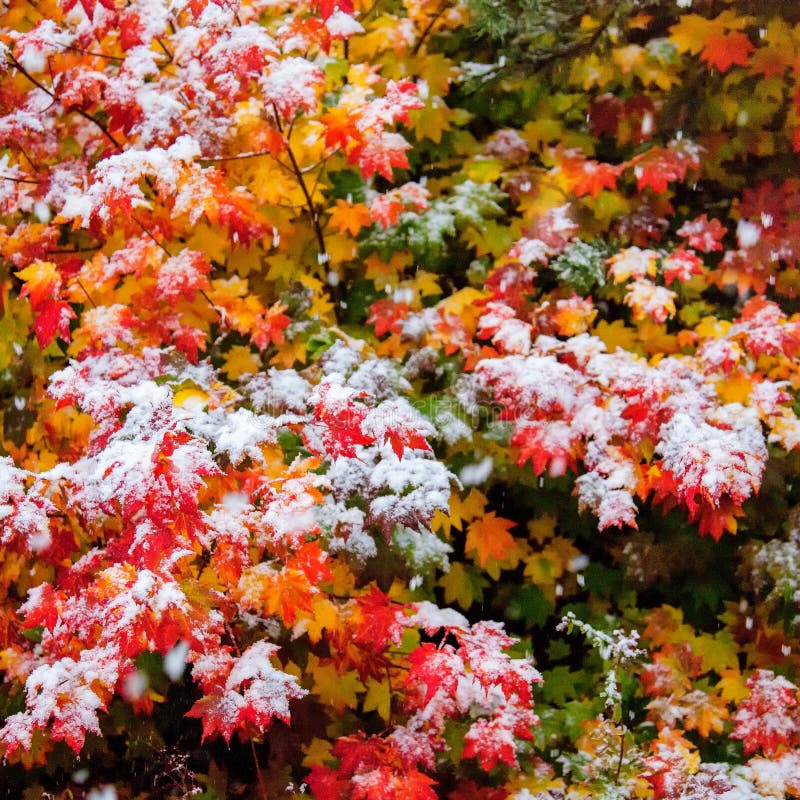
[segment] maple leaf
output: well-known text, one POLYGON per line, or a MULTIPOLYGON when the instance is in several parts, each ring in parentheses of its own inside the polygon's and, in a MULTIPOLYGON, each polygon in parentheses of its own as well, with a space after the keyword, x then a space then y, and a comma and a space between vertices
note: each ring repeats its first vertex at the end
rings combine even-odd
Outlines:
POLYGON ((760 749, 767 755, 773 755, 783 746, 797 746, 800 742, 800 704, 797 687, 783 676, 776 676, 772 670, 759 669, 746 681, 749 694, 739 707, 734 718, 734 728, 730 737, 743 740, 745 753, 750 754, 760 749))
POLYGON ((252 342, 260 349, 265 349, 271 344, 280 345, 284 343, 284 336, 283 331, 291 324, 291 318, 282 312, 287 311, 287 306, 277 301, 269 309, 265 309, 260 315, 253 327, 252 334, 252 342))
POLYGON ((348 233, 352 236, 357 236, 363 227, 371 225, 372 219, 372 215, 365 205, 361 203, 354 203, 339 199, 337 199, 335 207, 331 212, 329 218, 329 223, 337 228, 340 233, 348 233))
POLYGON ((337 11, 350 15, 354 14, 354 4, 352 0, 319 0, 315 5, 321 17, 326 20, 337 11))
POLYGON ((500 708, 491 719, 480 719, 473 723, 465 736, 464 758, 477 758, 482 770, 488 772, 500 762, 512 767, 518 767, 516 752, 518 745, 516 740, 533 740, 532 728, 539 721, 531 709, 521 708, 507 705, 500 708))
POLYGON ((727 234, 727 230, 716 218, 709 220, 706 213, 694 219, 686 222, 678 229, 677 234, 688 239, 688 246, 707 253, 724 249, 721 243, 722 238, 727 234))
POLYGON ((662 271, 665 283, 669 284, 675 281, 685 282, 691 279, 695 275, 699 275, 703 274, 702 263, 700 259, 691 251, 681 248, 672 252, 662 260, 662 271))
POLYGON ((664 287, 657 285, 646 279, 641 279, 630 282, 624 301, 633 311, 633 321, 640 321, 649 317, 658 323, 664 323, 666 319, 675 315, 676 311, 675 301, 676 293, 664 287))
POLYGON ((355 600, 360 617, 354 638, 357 643, 376 654, 384 650, 390 642, 395 645, 399 644, 403 629, 399 616, 402 612, 401 608, 392 602, 388 596, 373 585, 368 594, 359 595, 355 600))
POLYGON ((724 33, 708 33, 700 58, 710 66, 715 67, 721 72, 726 72, 732 65, 747 66, 748 57, 755 48, 746 34, 740 31, 731 31, 724 33))
POLYGON ((280 60, 272 64, 262 82, 265 99, 271 104, 283 118, 290 120, 300 111, 311 112, 317 107, 318 95, 324 81, 324 74, 320 68, 304 58, 296 57, 288 57, 280 60))
POLYGON ((696 772, 700 762, 699 756, 696 752, 695 745, 684 736, 682 731, 663 728, 658 732, 658 737, 651 742, 650 747, 652 754, 644 758, 646 768, 645 777, 652 787, 656 798, 670 798, 680 796, 689 782, 690 776, 696 772))
POLYGON ((366 179, 371 178, 376 172, 388 180, 393 180, 393 168, 403 169, 408 168, 409 164, 406 151, 410 149, 410 144, 398 133, 383 132, 370 138, 365 143, 354 148, 348 157, 349 163, 358 165, 362 175, 366 179))
POLYGON ((192 706, 185 716, 201 719, 203 724, 203 740, 218 733, 228 743, 234 731, 250 725, 260 733, 267 730, 275 717, 289 724, 290 718, 289 702, 307 695, 307 691, 297 685, 297 678, 272 667, 271 659, 279 649, 277 645, 262 640, 252 645, 235 659, 224 650, 217 654, 200 656, 195 660, 192 673, 194 678, 202 683, 206 694, 192 706))
POLYGON ((369 316, 367 320, 368 324, 373 325, 377 336, 382 336, 390 332, 398 332, 399 324, 403 319, 407 318, 410 312, 409 306, 404 303, 397 303, 388 297, 374 302, 369 309, 369 316))
POLYGON ((401 800, 436 800, 437 795, 432 787, 437 783, 418 769, 412 756, 403 754, 393 741, 375 736, 368 737, 362 735, 339 738, 332 750, 332 755, 341 759, 337 770, 322 765, 315 766, 307 780, 315 796, 323 800, 401 800))
POLYGON ((361 431, 369 438, 380 443, 388 442, 397 457, 401 459, 406 450, 420 450, 432 452, 432 449, 426 438, 436 435, 436 430, 432 424, 421 416, 406 400, 399 398, 394 400, 387 400, 367 412, 361 423, 361 431))
POLYGON ((423 643, 409 655, 410 668, 406 681, 406 685, 419 691, 418 703, 422 706, 428 704, 439 692, 448 697, 455 692, 460 676, 466 674, 465 665, 452 646, 438 648, 431 643, 423 643))
POLYGON ((681 142, 670 143, 667 148, 653 147, 630 160, 629 165, 633 166, 634 174, 637 180, 637 190, 641 191, 645 188, 649 187, 655 192, 660 194, 666 191, 669 183, 684 180, 689 170, 696 171, 701 167, 696 147, 682 139, 681 142))
POLYGON ((515 538, 508 532, 517 525, 513 521, 499 517, 493 511, 489 511, 468 524, 465 545, 466 551, 475 553, 480 566, 484 568, 489 560, 504 561, 512 554, 516 547, 515 538))
POLYGON ((372 444, 376 438, 363 430, 362 425, 370 411, 368 407, 354 401, 362 396, 358 391, 338 385, 333 381, 320 383, 315 392, 314 422, 315 426, 305 428, 304 435, 307 445, 313 452, 330 455, 335 458, 341 455, 352 457, 356 455, 355 446, 372 444))
POLYGON ((5 746, 6 757, 21 748, 27 750, 31 748, 35 730, 46 728, 52 740, 63 741, 76 753, 81 752, 87 732, 100 734, 98 711, 104 711, 121 671, 120 653, 112 646, 84 650, 78 659, 66 657, 36 667, 26 679, 25 688, 28 704, 27 710, 7 716, 0 731, 0 740, 5 746))
POLYGON ((346 670, 339 668, 331 659, 319 659, 312 654, 309 658, 307 670, 309 674, 313 676, 313 694, 319 698, 320 703, 331 707, 339 714, 343 714, 346 709, 357 709, 359 702, 357 696, 365 691, 365 687, 355 670, 346 670))
POLYGON ((67 302, 58 300, 48 302, 46 301, 41 304, 41 309, 34 319, 33 326, 40 348, 44 349, 53 339, 57 335, 65 341, 70 341, 70 321, 77 318, 75 312, 67 302))
POLYGON ((577 473, 577 459, 581 449, 580 438, 567 422, 558 420, 544 422, 535 421, 517 426, 511 440, 513 446, 520 448, 517 462, 521 467, 526 461, 530 460, 534 473, 540 475, 547 469, 550 475, 554 477, 564 475, 568 469, 577 473))
POLYGON ((595 198, 604 189, 614 190, 619 176, 625 166, 598 162, 591 159, 587 159, 578 151, 569 151, 560 157, 557 169, 566 179, 569 189, 577 198, 588 194, 595 198))
POLYGON ((752 22, 752 17, 742 16, 737 16, 733 10, 727 9, 712 19, 705 18, 698 14, 682 14, 678 22, 670 28, 670 39, 682 51, 697 54, 704 50, 709 39, 723 35, 726 30, 738 30, 747 26, 752 22))
POLYGON ((647 277, 655 277, 658 254, 655 250, 643 250, 637 246, 624 249, 608 259, 609 269, 609 276, 613 278, 615 283, 620 283, 630 279, 641 280, 647 277))
POLYGON ((58 298, 62 284, 62 278, 55 263, 36 260, 26 268, 15 273, 24 283, 20 293, 22 297, 29 297, 32 309, 37 312, 51 301, 58 298))
POLYGON ((358 123, 358 115, 346 107, 339 106, 329 109, 319 117, 319 121, 325 126, 324 139, 325 146, 329 148, 338 148, 345 152, 362 143, 364 138, 358 123))

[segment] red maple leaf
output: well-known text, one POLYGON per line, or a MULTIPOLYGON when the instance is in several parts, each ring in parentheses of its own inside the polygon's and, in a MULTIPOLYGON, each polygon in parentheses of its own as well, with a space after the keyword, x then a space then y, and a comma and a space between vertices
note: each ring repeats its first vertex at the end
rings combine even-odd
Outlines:
POLYGON ((67 302, 54 299, 43 304, 42 309, 34 320, 33 327, 39 346, 43 349, 52 342, 56 334, 64 341, 70 341, 70 321, 76 318, 75 312, 67 302))
POLYGON ((405 152, 410 149, 410 145, 400 134, 383 132, 378 135, 372 136, 363 144, 354 149, 348 159, 349 163, 358 165, 363 178, 368 179, 377 172, 389 181, 393 180, 393 168, 405 169, 410 166, 405 152))
POLYGON ((684 180, 688 170, 698 170, 700 165, 699 158, 695 148, 679 142, 674 142, 665 148, 655 146, 636 156, 628 164, 634 167, 634 174, 637 180, 637 190, 641 192, 644 188, 649 187, 657 193, 665 192, 669 183, 684 180))
POLYGON ((221 659, 217 655, 198 658, 193 674, 203 685, 206 695, 196 702, 185 716, 202 719, 204 739, 219 733, 227 744, 235 730, 251 726, 259 732, 265 731, 276 717, 288 724, 290 719, 289 702, 304 696, 306 691, 298 686, 295 677, 288 675, 273 667, 270 658, 280 649, 272 643, 260 641, 252 645, 236 660, 226 652, 221 659))
POLYGON ((284 329, 290 324, 291 319, 283 313, 288 308, 284 304, 277 302, 263 313, 255 326, 252 338, 253 343, 260 349, 264 349, 271 344, 280 345, 284 343, 284 329))
POLYGON ((390 332, 399 332, 399 322, 408 317, 410 310, 409 306, 404 303, 398 303, 390 298, 385 298, 375 302, 370 306, 369 311, 370 311, 367 323, 373 325, 375 330, 375 334, 380 337, 390 332))
POLYGON ((354 4, 352 0, 320 0, 316 5, 319 13, 323 20, 327 20, 337 10, 349 15, 353 15, 354 11, 354 4))
POLYGON ((740 31, 730 31, 726 33, 712 32, 708 34, 700 58, 710 66, 717 68, 721 72, 726 72, 732 65, 744 66, 748 65, 748 57, 755 48, 746 34, 740 31))
POLYGON ((457 689, 459 677, 466 674, 464 662, 450 644, 438 649, 433 643, 423 643, 409 655, 410 666, 406 681, 407 687, 419 690, 421 695, 419 706, 424 707, 441 690, 447 696, 452 696, 457 689))
POLYGON ((690 247, 704 252, 721 251, 723 247, 721 241, 727 233, 725 226, 716 218, 709 220, 706 213, 692 220, 685 222, 677 232, 679 236, 687 238, 690 247))
POLYGON ((786 679, 775 675, 772 671, 759 669, 746 681, 751 693, 741 704, 734 718, 734 728, 730 738, 743 740, 745 753, 749 755, 760 748, 767 755, 774 755, 781 746, 796 746, 800 741, 800 704, 798 700, 798 688, 786 679))
POLYGON ((382 652, 390 642, 398 644, 402 635, 403 627, 399 621, 398 614, 402 612, 399 606, 391 601, 389 596, 373 585, 368 593, 357 597, 356 602, 360 615, 358 626, 354 636, 355 641, 362 647, 375 654, 382 652))
POLYGON ((581 151, 571 150, 563 153, 563 157, 558 167, 570 185, 570 190, 577 198, 589 194, 594 198, 605 189, 615 190, 617 179, 621 172, 623 166, 600 162, 593 159, 587 159, 581 151))

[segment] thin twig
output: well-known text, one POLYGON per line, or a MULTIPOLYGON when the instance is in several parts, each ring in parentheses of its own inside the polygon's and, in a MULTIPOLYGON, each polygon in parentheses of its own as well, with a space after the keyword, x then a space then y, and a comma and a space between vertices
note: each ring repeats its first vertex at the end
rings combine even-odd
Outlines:
POLYGON ((0 180, 8 181, 18 183, 38 184, 40 182, 35 179, 14 177, 6 175, 0 174, 0 180))
POLYGON ((77 283, 86 296, 93 308, 98 308, 95 302, 83 284, 80 278, 76 278, 77 283))
POLYGON ((422 45, 436 23, 443 14, 447 7, 447 3, 442 3, 421 33, 419 38, 411 52, 412 55, 416 55, 419 51, 422 45))
POLYGON ((125 57, 121 56, 115 56, 78 47, 79 46, 68 44, 63 44, 55 42, 53 44, 66 50, 82 54, 112 61, 123 62, 125 61, 125 57))
POLYGON ((625 750, 625 730, 624 727, 620 735, 620 748, 618 761, 616 770, 615 775, 615 782, 618 783, 619 781, 625 750))
POLYGON ((258 782, 259 786, 259 790, 262 800, 269 800, 262 772, 253 740, 250 738, 250 745, 258 782))
MULTIPOLYGON (((327 261, 327 252, 323 232, 320 224, 319 217, 313 202, 312 195, 310 194, 301 169, 292 149, 290 141, 287 136, 287 153, 291 162, 292 170, 297 180, 305 199, 306 203, 311 219, 319 249, 320 261, 327 261)), ((283 134, 283 130, 281 125, 278 110, 273 101, 273 111, 279 132, 283 134)))
MULTIPOLYGON (((8 57, 15 68, 34 85, 49 96, 55 101, 60 101, 55 92, 47 87, 31 75, 11 53, 8 57)), ((78 107, 73 107, 72 110, 98 127, 106 138, 118 149, 122 150, 122 145, 111 133, 105 125, 91 114, 78 107)))

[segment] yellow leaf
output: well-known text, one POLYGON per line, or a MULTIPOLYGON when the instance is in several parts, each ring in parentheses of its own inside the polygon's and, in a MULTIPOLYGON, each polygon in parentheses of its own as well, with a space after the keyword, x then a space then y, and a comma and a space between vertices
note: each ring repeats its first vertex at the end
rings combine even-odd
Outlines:
POLYGON ((720 399, 726 403, 741 403, 747 406, 752 396, 753 386, 753 382, 751 378, 745 374, 732 375, 720 381, 715 384, 715 389, 720 399))
POLYGON ((441 294, 442 292, 438 282, 438 276, 434 273, 423 270, 417 270, 413 279, 401 282, 400 288, 407 286, 417 291, 421 297, 441 294))
POLYGON ((303 618, 295 628, 296 631, 300 629, 304 630, 313 644, 318 643, 322 637, 322 631, 327 630, 331 632, 337 630, 339 619, 339 609, 324 595, 320 594, 313 597, 312 602, 312 612, 308 614, 302 614, 303 618))
POLYGON ((427 139, 437 144, 441 142, 442 134, 452 128, 450 121, 452 114, 449 108, 436 98, 422 109, 411 112, 409 120, 410 126, 418 140, 427 139))
POLYGON ((563 123, 558 119, 542 117, 527 123, 522 130, 522 134, 528 142, 532 149, 536 150, 540 150, 545 146, 561 141, 563 132, 563 123))
POLYGON ((301 188, 295 177, 289 174, 272 160, 260 160, 257 167, 252 171, 248 187, 259 201, 271 205, 293 205, 299 209, 305 206, 305 198, 301 188))
POLYGON ((695 332, 701 339, 714 338, 721 338, 725 336, 732 323, 724 320, 719 320, 711 316, 707 316, 702 318, 696 327, 695 332))
POLYGON ((489 584, 480 574, 473 574, 460 562, 453 562, 450 567, 449 571, 440 578, 437 584, 444 589, 445 602, 449 605, 456 603, 464 610, 468 610, 476 600, 481 600, 483 595, 483 588, 489 584))
POLYGON ((383 261, 377 254, 372 254, 364 259, 365 271, 365 278, 374 282, 377 290, 382 291, 388 286, 396 284, 398 274, 413 262, 413 257, 409 250, 394 252, 388 262, 383 261))
POLYGON ((282 280, 288 282, 294 279, 298 273, 300 268, 296 260, 286 253, 275 253, 265 258, 268 269, 266 279, 272 281, 282 280))
POLYGON ((302 761, 302 765, 307 768, 323 764, 332 760, 331 751, 333 743, 329 740, 317 738, 314 738, 310 744, 302 746, 304 757, 302 761))
POLYGON ((625 46, 612 49, 612 59, 619 68, 623 74, 627 74, 634 70, 635 67, 644 60, 646 51, 640 45, 630 44, 625 46))
POLYGON ((626 326, 622 320, 616 320, 611 323, 601 320, 595 327, 593 333, 604 342, 610 353, 613 352, 618 348, 634 352, 641 352, 641 348, 638 340, 638 335, 636 330, 626 326))
POLYGON ((721 631, 713 635, 704 633, 692 639, 690 643, 692 650, 703 658, 703 671, 713 670, 719 674, 729 669, 738 669, 739 659, 738 660, 739 648, 729 631, 721 631))
POLYGON ((730 9, 724 11, 713 19, 707 19, 697 14, 685 14, 681 16, 679 22, 669 28, 669 40, 676 45, 679 51, 697 54, 704 50, 709 39, 716 38, 722 35, 726 30, 742 30, 753 22, 753 17, 739 16, 730 9))
POLYGON ((746 684, 746 680, 738 668, 725 669, 718 671, 721 677, 715 688, 719 691, 720 696, 726 701, 734 703, 738 703, 749 695, 750 691, 746 684))
POLYGON ((450 537, 452 527, 450 517, 439 509, 437 509, 431 519, 430 527, 433 532, 442 532, 448 540, 450 537))
POLYGON ((491 158, 480 156, 468 162, 465 166, 465 171, 470 180, 481 183, 497 181, 503 170, 503 162, 496 158, 491 158))
POLYGON ((448 94, 450 83, 459 76, 460 70, 451 60, 439 53, 427 53, 416 58, 414 72, 409 74, 417 74, 427 83, 429 95, 442 96, 448 94))
POLYGON ((338 235, 326 236, 326 249, 329 259, 330 265, 338 265, 355 260, 358 256, 358 246, 356 242, 346 236, 338 235))
POLYGON ((462 313, 465 308, 473 306, 477 301, 485 297, 486 293, 471 287, 465 287, 446 298, 439 303, 438 307, 446 313, 458 316, 462 313))
POLYGON ((322 664, 317 656, 311 652, 308 658, 307 671, 313 676, 313 690, 322 705, 331 705, 338 714, 342 714, 347 708, 354 709, 358 706, 358 695, 365 690, 364 684, 359 680, 357 672, 353 670, 340 674, 333 663, 322 664))
MULTIPOLYGON (((611 222, 629 211, 632 205, 631 201, 616 192, 604 190, 591 200, 591 213, 593 218, 599 225, 602 230, 606 229, 611 222)), ((585 203, 589 204, 589 198, 586 198, 585 203)))
POLYGON ((552 538, 554 534, 557 521, 555 517, 547 513, 528 522, 527 527, 530 536, 537 542, 541 544, 546 540, 552 538))
POLYGON ((226 266, 229 274, 236 274, 246 277, 253 271, 259 272, 263 261, 264 252, 259 243, 255 243, 248 248, 237 248, 231 251, 227 258, 226 266))
POLYGON ((232 250, 228 234, 223 226, 212 226, 204 222, 198 224, 194 227, 192 235, 188 240, 186 245, 188 249, 203 252, 209 260, 225 264, 227 254, 232 250))
POLYGON ((462 531, 464 521, 471 521, 482 514, 487 502, 487 497, 477 489, 473 488, 463 500, 458 492, 452 492, 449 503, 450 511, 450 519, 453 526, 462 531))
POLYGON ((25 558, 22 554, 7 550, 3 547, 0 551, 0 586, 7 590, 9 584, 17 580, 25 566, 25 558))
POLYGON ((367 682, 367 692, 363 701, 363 712, 376 711, 383 720, 388 723, 391 716, 391 693, 389 685, 387 681, 377 681, 372 679, 367 682))
POLYGON ((484 220, 480 228, 470 226, 463 232, 462 237, 465 243, 476 250, 476 257, 491 255, 497 257, 506 252, 510 245, 512 240, 510 228, 494 220, 484 220))
POLYGON ((224 364, 221 371, 227 374, 232 380, 236 380, 242 375, 256 373, 261 369, 261 360, 256 354, 252 352, 248 346, 239 345, 235 345, 224 355, 224 364))
POLYGON ((573 62, 569 77, 569 83, 580 85, 586 92, 596 87, 606 87, 614 76, 614 69, 610 61, 605 58, 600 58, 597 54, 593 53, 584 58, 576 58, 573 62))
POLYGON ((677 47, 680 52, 687 52, 693 54, 698 54, 704 49, 706 41, 711 34, 722 32, 717 23, 698 14, 683 14, 675 25, 671 26, 669 40, 677 47))
POLYGON ((187 388, 176 392, 173 398, 173 404, 177 407, 202 408, 208 403, 209 396, 206 392, 199 389, 191 389, 187 388))
POLYGON ((312 298, 311 305, 307 312, 312 317, 316 316, 320 320, 334 324, 335 320, 333 314, 333 304, 323 282, 317 278, 307 274, 301 274, 297 276, 297 280, 308 288, 312 290, 312 298))
POLYGON ((526 560, 526 565, 524 571, 524 576, 530 579, 532 583, 540 587, 552 586, 561 572, 560 566, 554 560, 544 553, 534 553, 530 558, 526 560))
POLYGON ((286 341, 278 349, 276 353, 270 361, 270 365, 277 366, 286 369, 292 368, 296 362, 304 363, 306 355, 306 342, 299 337, 286 341))

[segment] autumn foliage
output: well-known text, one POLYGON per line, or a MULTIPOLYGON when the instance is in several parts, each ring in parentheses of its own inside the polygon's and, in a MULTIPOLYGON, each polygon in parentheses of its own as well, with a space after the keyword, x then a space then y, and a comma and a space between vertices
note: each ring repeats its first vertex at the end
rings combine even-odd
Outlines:
POLYGON ((372 0, 10 0, 0 15, 0 789, 7 798, 306 797, 328 800, 766 799, 800 796, 800 225, 800 14, 787 3, 704 0, 598 2, 372 0))

